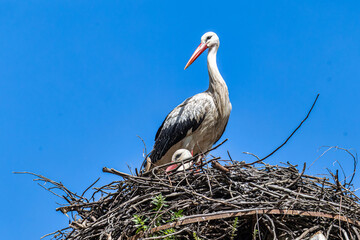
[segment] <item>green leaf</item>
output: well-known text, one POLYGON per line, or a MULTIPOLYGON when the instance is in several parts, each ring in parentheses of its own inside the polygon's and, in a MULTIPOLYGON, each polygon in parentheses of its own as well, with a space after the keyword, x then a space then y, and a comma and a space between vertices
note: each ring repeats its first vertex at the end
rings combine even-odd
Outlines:
POLYGON ((156 211, 159 211, 162 207, 166 207, 169 205, 166 205, 165 196, 164 198, 162 194, 160 194, 156 196, 152 199, 151 203, 156 207, 152 210, 156 211))
POLYGON ((230 240, 232 240, 236 237, 236 233, 238 226, 238 217, 236 217, 232 226, 232 232, 230 240))
POLYGON ((144 230, 148 229, 148 226, 146 224, 146 223, 148 220, 148 218, 145 218, 143 221, 143 216, 140 216, 135 214, 132 219, 132 220, 135 224, 136 229, 137 227, 136 233, 139 233, 141 231, 146 231, 144 230))
POLYGON ((197 236, 196 232, 193 232, 193 234, 194 240, 203 240, 197 236))

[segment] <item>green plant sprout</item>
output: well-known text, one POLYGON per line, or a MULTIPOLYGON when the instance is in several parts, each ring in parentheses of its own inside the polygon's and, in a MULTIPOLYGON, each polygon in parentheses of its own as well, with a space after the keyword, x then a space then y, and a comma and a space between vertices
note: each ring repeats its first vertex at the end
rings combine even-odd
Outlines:
POLYGON ((234 239, 236 236, 236 234, 238 226, 238 217, 236 217, 232 226, 232 231, 231 238, 229 239, 233 240, 234 240, 234 239))
MULTIPOLYGON (((168 206, 166 201, 162 194, 160 194, 152 198, 151 204, 154 205, 153 211, 156 212, 150 217, 153 219, 153 223, 147 218, 143 219, 145 216, 134 215, 132 221, 134 222, 137 229, 136 234, 140 232, 144 232, 152 227, 160 226, 163 222, 173 222, 184 216, 183 215, 183 210, 181 209, 175 212, 170 210, 165 210, 168 206), (166 216, 167 221, 164 220, 166 216)), ((170 229, 163 230, 150 236, 153 237, 165 236, 176 232, 174 228, 168 228, 170 229)), ((169 240, 177 240, 176 236, 169 236, 162 239, 169 240)), ((200 240, 198 237, 196 240, 200 240)))

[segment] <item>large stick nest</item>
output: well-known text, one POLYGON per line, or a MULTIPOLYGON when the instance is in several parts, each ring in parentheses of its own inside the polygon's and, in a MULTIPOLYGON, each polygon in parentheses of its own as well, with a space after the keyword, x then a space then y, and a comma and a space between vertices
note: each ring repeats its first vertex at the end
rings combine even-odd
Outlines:
POLYGON ((360 210, 359 199, 350 189, 350 184, 339 181, 337 174, 330 174, 331 179, 305 175, 305 164, 300 172, 297 167, 289 163, 274 166, 262 162, 255 164, 235 161, 231 160, 221 160, 217 158, 204 160, 201 166, 184 171, 167 173, 158 168, 140 176, 122 173, 113 169, 104 168, 103 171, 118 175, 123 179, 98 188, 91 186, 84 191, 92 189, 93 193, 87 198, 85 192, 81 195, 73 193, 61 184, 39 175, 37 180, 52 184, 49 190, 60 189, 63 193, 61 197, 67 201, 67 205, 56 209, 69 216, 70 222, 68 227, 48 235, 56 239, 160 239, 310 239, 315 232, 321 231, 329 239, 360 239, 360 210))

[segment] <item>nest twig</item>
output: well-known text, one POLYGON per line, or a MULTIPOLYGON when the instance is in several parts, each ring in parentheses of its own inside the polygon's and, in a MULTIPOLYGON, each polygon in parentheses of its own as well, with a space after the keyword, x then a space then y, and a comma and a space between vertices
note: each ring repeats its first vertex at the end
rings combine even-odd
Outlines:
POLYGON ((88 196, 73 193, 61 184, 36 174, 37 181, 42 181, 51 185, 48 190, 54 192, 53 188, 60 189, 63 194, 54 193, 68 203, 64 206, 60 206, 57 210, 70 215, 71 222, 67 228, 55 232, 51 235, 53 239, 194 239, 310 239, 311 235, 321 230, 328 239, 359 239, 360 225, 360 208, 359 199, 348 185, 343 185, 335 173, 331 181, 326 178, 305 175, 305 164, 300 172, 296 166, 289 163, 279 166, 262 163, 249 165, 243 162, 213 158, 203 161, 202 166, 168 174, 161 171, 152 171, 149 175, 139 176, 123 173, 114 169, 104 168, 103 171, 122 177, 122 180, 116 181, 101 187, 93 187, 93 193, 89 194, 90 188, 86 189, 88 196), (155 209, 154 199, 160 195, 165 199, 160 208, 155 209), (135 216, 144 221, 143 228, 134 220, 135 216), (181 216, 173 217, 178 210, 182 210, 181 216))

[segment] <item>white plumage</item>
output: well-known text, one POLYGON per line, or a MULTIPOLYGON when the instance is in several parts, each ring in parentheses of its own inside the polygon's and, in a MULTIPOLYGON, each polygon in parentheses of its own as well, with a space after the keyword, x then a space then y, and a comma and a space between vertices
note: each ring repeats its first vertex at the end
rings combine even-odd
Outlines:
POLYGON ((193 164, 193 161, 188 161, 190 162, 183 163, 183 161, 192 158, 192 155, 189 150, 185 149, 178 149, 173 155, 171 161, 172 162, 176 164, 167 167, 166 172, 168 172, 176 168, 177 168, 176 171, 183 171, 190 168, 193 164), (178 166, 179 162, 181 164, 182 164, 179 168, 178 166))
POLYGON ((195 154, 203 152, 211 148, 213 144, 219 140, 225 130, 230 114, 232 107, 229 98, 228 88, 217 67, 216 60, 216 54, 220 44, 218 36, 212 32, 208 32, 202 36, 201 43, 190 59, 185 69, 204 51, 209 48, 207 60, 209 77, 209 88, 204 92, 195 95, 187 99, 169 113, 160 127, 156 134, 154 147, 149 157, 153 166, 161 165, 170 162, 172 157, 176 150, 181 149, 186 149, 195 154))
POLYGON ((326 238, 323 234, 322 231, 319 231, 313 235, 310 239, 311 240, 326 240, 326 238))

